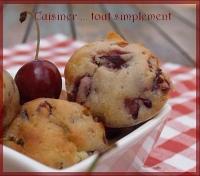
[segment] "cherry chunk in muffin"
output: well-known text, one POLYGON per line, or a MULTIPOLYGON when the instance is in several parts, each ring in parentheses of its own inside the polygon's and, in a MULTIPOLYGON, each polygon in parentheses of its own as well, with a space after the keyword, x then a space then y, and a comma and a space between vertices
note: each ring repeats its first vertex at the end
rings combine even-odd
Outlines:
POLYGON ((116 128, 129 127, 133 126, 152 118, 158 113, 167 101, 171 87, 170 79, 162 69, 159 63, 159 59, 148 49, 142 45, 135 43, 129 43, 116 34, 110 33, 105 40, 90 43, 77 50, 71 57, 65 68, 65 73, 66 87, 68 95, 68 99, 79 103, 90 109, 93 115, 98 117, 104 123, 106 127, 116 128))

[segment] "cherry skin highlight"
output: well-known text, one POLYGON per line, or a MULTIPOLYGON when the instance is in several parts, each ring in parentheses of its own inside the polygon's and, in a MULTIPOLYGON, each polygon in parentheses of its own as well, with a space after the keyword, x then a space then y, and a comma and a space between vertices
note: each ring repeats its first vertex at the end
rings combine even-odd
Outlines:
POLYGON ((28 11, 25 11, 20 14, 19 22, 20 21, 21 23, 25 21, 27 17, 27 15, 31 15, 35 20, 37 35, 37 44, 35 58, 34 60, 23 65, 18 71, 15 77, 15 81, 20 93, 20 103, 23 104, 28 101, 30 101, 37 98, 43 98, 41 97, 50 98, 59 98, 59 96, 61 92, 62 86, 62 82, 61 75, 58 69, 54 64, 49 61, 45 60, 39 60, 40 35, 39 25, 33 13, 28 11))
POLYGON ((21 100, 21 104, 26 103, 24 102, 30 101, 34 99, 42 97, 51 98, 58 98, 61 92, 62 84, 61 76, 58 69, 57 68, 54 64, 48 61, 44 60, 35 60, 30 62, 29 62, 21 67, 17 73, 15 77, 15 81, 18 87, 20 95, 21 100))

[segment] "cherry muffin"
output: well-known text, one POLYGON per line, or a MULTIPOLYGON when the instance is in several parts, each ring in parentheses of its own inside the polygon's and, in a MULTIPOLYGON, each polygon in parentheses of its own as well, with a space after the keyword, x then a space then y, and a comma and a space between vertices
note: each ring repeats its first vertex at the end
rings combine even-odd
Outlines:
POLYGON ((12 123, 6 133, 4 140, 4 144, 24 154, 49 166, 60 169, 74 164, 87 157, 89 152, 97 151, 101 151, 107 148, 104 128, 102 124, 93 120, 93 118, 88 110, 82 106, 76 103, 55 99, 41 98, 26 103, 23 105, 20 113, 17 117, 12 123))
POLYGON ((15 82, 10 74, 5 70, 3 70, 3 90, 3 124, 3 128, 6 129, 14 118, 16 117, 20 110, 20 98, 18 89, 15 83, 15 82))
POLYGON ((77 102, 89 108, 94 116, 98 118, 108 127, 117 128, 134 126, 135 125, 145 121, 155 116, 161 109, 167 100, 168 98, 170 87, 170 80, 160 67, 159 60, 151 51, 140 44, 134 43, 129 43, 116 34, 114 33, 109 33, 106 40, 90 43, 77 50, 71 57, 67 63, 65 69, 65 73, 66 87, 69 101, 77 102))

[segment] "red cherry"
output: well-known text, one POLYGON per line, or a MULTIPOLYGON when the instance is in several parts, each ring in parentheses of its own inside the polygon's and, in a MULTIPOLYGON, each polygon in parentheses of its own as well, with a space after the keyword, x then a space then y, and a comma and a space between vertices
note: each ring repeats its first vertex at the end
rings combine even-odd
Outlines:
MULTIPOLYGON (((20 93, 20 100, 21 104, 34 99, 42 97, 49 98, 59 98, 59 96, 61 92, 62 85, 62 81, 60 73, 58 69, 54 64, 49 61, 45 60, 40 60, 38 59, 40 40, 40 36, 39 25, 37 21, 35 20, 35 21, 37 29, 37 46, 36 51, 35 60, 29 62, 21 67, 18 71, 15 77, 15 81, 20 93)), ((20 19, 19 19, 21 23, 26 20, 27 14, 31 15, 34 19, 34 14, 31 12, 27 11, 20 13, 20 19)))
POLYGON ((61 76, 58 69, 57 68, 54 64, 48 61, 44 60, 43 61, 39 60, 35 60, 30 62, 29 62, 21 67, 18 71, 15 77, 15 81, 18 87, 20 95, 21 103, 22 104, 28 101, 38 98, 42 97, 51 98, 58 98, 61 92, 62 84, 61 76))

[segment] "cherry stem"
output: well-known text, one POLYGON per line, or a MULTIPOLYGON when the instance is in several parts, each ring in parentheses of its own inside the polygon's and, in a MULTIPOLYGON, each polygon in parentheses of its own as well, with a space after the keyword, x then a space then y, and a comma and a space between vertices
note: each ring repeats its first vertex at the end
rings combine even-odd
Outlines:
POLYGON ((37 20, 36 21, 34 13, 29 11, 26 11, 21 13, 21 18, 23 18, 19 20, 22 22, 26 19, 26 14, 27 14, 31 15, 32 18, 34 18, 36 26, 37 36, 37 44, 36 51, 35 60, 38 60, 39 49, 40 45, 40 33, 39 24, 37 20), (23 14, 24 12, 25 14, 23 14))

